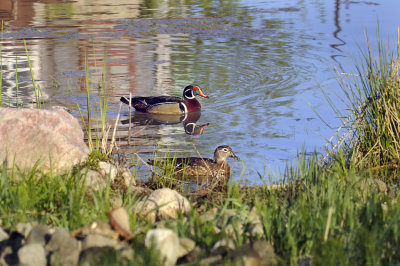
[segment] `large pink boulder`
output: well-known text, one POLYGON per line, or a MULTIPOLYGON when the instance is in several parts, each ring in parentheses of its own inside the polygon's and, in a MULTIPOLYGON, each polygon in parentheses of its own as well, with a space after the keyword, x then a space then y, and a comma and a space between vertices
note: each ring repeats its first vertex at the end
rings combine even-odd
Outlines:
POLYGON ((89 152, 87 145, 83 142, 83 133, 77 119, 64 110, 60 109, 56 110, 21 109, 7 108, 0 108, 0 162, 2 164, 8 154, 8 167, 16 166, 23 170, 30 170, 39 159, 39 167, 43 167, 44 171, 61 171, 69 169, 78 163, 86 159, 89 152))

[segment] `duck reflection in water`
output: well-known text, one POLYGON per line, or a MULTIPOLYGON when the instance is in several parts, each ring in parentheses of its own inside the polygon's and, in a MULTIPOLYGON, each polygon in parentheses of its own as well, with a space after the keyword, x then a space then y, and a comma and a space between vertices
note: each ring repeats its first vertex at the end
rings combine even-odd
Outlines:
POLYGON ((140 126, 149 125, 170 125, 182 123, 186 134, 193 135, 201 135, 206 127, 210 124, 209 123, 198 125, 196 123, 199 119, 201 115, 201 112, 194 112, 175 115, 156 114, 137 112, 133 112, 131 119, 126 119, 121 121, 122 124, 127 124, 131 123, 134 125, 142 125, 140 126))

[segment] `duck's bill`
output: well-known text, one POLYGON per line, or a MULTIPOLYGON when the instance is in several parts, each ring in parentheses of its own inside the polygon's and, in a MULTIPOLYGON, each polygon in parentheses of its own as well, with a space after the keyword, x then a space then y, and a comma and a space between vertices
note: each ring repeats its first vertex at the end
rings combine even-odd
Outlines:
POLYGON ((210 98, 206 95, 205 95, 199 88, 199 96, 206 98, 210 98))
POLYGON ((232 153, 231 157, 239 161, 240 161, 240 158, 234 154, 232 153))
POLYGON ((200 134, 199 132, 200 136, 203 132, 204 128, 208 126, 210 124, 208 123, 206 124, 202 124, 204 125, 200 126, 200 134))

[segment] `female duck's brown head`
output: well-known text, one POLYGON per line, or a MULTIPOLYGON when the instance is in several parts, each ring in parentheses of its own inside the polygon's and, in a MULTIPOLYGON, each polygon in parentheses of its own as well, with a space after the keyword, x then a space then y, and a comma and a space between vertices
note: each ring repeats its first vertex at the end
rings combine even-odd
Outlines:
POLYGON ((230 147, 226 145, 222 145, 222 146, 217 147, 214 153, 214 159, 217 164, 220 164, 225 163, 227 158, 230 157, 231 157, 239 161, 240 161, 240 158, 234 154, 234 153, 230 147))

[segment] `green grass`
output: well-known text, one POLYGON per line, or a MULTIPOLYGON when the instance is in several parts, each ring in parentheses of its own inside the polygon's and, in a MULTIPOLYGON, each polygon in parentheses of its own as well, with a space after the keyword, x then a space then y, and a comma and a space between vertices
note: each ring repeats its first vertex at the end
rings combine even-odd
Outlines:
MULTIPOLYGON (((397 192, 397 186, 393 184, 386 193, 372 186, 367 191, 362 184, 367 179, 373 177, 370 172, 360 172, 354 160, 348 161, 344 155, 334 157, 330 165, 321 167, 316 157, 307 160, 300 158, 298 163, 289 169, 293 181, 278 189, 270 189, 266 186, 241 188, 238 184, 230 183, 226 192, 212 192, 202 197, 187 195, 195 207, 187 217, 181 217, 165 224, 180 236, 192 239, 203 250, 202 257, 208 255, 213 244, 220 239, 233 239, 237 247, 258 239, 263 239, 272 242, 276 253, 283 261, 295 265, 300 257, 312 255, 314 262, 325 262, 329 264, 362 265, 393 264, 400 261, 400 197, 397 192), (240 232, 240 228, 247 228, 249 220, 247 218, 252 207, 256 208, 265 232, 262 236, 251 236, 240 232), (212 220, 204 222, 200 219, 201 214, 215 206, 220 210, 212 220), (233 231, 215 231, 213 227, 231 224, 233 231), (236 214, 228 219, 225 214, 232 211, 236 214)), ((82 185, 85 176, 79 173, 79 169, 60 175, 44 174, 38 169, 33 169, 29 172, 20 173, 17 169, 6 171, 3 166, 0 181, 0 217, 4 226, 13 228, 18 222, 38 221, 54 226, 62 226, 72 230, 86 225, 95 220, 107 220, 107 214, 111 209, 110 199, 115 196, 122 198, 124 207, 130 210, 136 205, 140 197, 123 190, 113 188, 110 184, 103 191, 91 191, 82 185)), ((137 232, 135 245, 140 245, 144 238, 146 232, 153 225, 130 211, 131 230, 137 232)))
POLYGON ((354 73, 349 73, 345 75, 338 73, 340 84, 347 103, 350 115, 343 110, 336 109, 339 116, 344 118, 342 128, 347 128, 346 132, 340 136, 340 143, 346 144, 342 148, 355 157, 358 167, 379 171, 381 177, 386 179, 395 178, 399 172, 397 171, 400 161, 400 77, 399 73, 400 67, 400 43, 398 34, 397 42, 394 47, 380 39, 378 30, 375 50, 366 34, 366 49, 360 49, 360 57, 358 61, 354 58, 355 66, 354 73))

